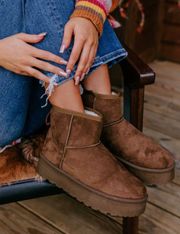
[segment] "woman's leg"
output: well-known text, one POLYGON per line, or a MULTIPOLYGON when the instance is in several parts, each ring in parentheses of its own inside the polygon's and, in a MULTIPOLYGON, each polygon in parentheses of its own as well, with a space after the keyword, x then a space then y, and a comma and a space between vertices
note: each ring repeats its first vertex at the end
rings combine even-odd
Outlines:
POLYGON ((27 136, 31 135, 35 133, 45 124, 46 120, 46 119, 51 108, 51 104, 62 108, 65 109, 73 110, 79 112, 83 112, 84 110, 80 94, 79 89, 78 87, 74 85, 74 81, 70 80, 61 85, 57 87, 55 87, 54 91, 50 96, 48 105, 45 105, 46 100, 46 96, 45 95, 43 99, 41 98, 44 93, 44 87, 40 87, 38 80, 33 79, 33 87, 30 98, 30 101, 27 114, 26 121, 23 131, 23 136, 27 136), (46 106, 42 108, 43 105, 44 106, 44 105, 46 106))
POLYGON ((69 80, 69 81, 55 88, 54 92, 52 94, 49 99, 50 103, 61 108, 79 112, 84 112, 84 109, 80 93, 79 87, 74 84, 74 80, 69 80))
MULTIPOLYGON (((50 96, 49 100, 51 104, 62 108, 71 110, 79 112, 84 112, 84 108, 81 96, 80 95, 80 91, 79 86, 74 85, 74 80, 69 80, 69 81, 57 87, 55 87, 55 89, 51 96, 50 96)), ((94 72, 91 73, 88 77, 83 83, 84 87, 88 90, 90 90, 103 94, 111 94, 111 87, 109 74, 107 65, 101 65, 101 66, 97 68, 94 72)))
MULTIPOLYGON (((27 111, 29 103, 29 98, 32 86, 32 80, 33 79, 19 76, 1 67, 0 68, 0 148, 10 143, 15 140, 21 136, 27 114, 27 111)), ((6 1, 0 1, 0 21, 1 25, 0 30, 0 39, 4 38, 11 35, 21 32, 23 27, 23 19, 22 12, 23 6, 22 7, 23 0, 12 1, 8 0, 6 1)))
POLYGON ((21 137, 24 126, 26 119, 29 102, 30 93, 32 89, 32 80, 31 78, 23 77, 14 74, 2 68, 0 68, 0 122, 0 147, 2 147, 21 137))
POLYGON ((95 92, 102 94, 111 94, 111 87, 110 78, 109 74, 108 67, 107 65, 102 65, 99 67, 89 75, 87 79, 83 81, 83 85, 85 88, 85 89, 94 91, 95 92))
MULTIPOLYGON (((80 91, 79 86, 74 85, 74 80, 69 80, 69 81, 57 87, 55 87, 55 89, 51 96, 50 96, 49 100, 51 104, 62 108, 71 110, 79 112, 84 112, 84 108, 82 100, 80 95, 80 91)), ((94 72, 91 73, 88 77, 83 83, 84 87, 88 90, 90 90, 103 94, 111 94, 111 87, 109 74, 107 65, 101 65, 101 66, 97 68, 94 72)))

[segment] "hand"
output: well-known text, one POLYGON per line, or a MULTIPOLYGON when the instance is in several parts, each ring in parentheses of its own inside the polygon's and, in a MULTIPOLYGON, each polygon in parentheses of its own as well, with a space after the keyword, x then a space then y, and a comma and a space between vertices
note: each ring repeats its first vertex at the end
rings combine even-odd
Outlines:
POLYGON ((0 66, 17 74, 29 76, 45 81, 47 83, 49 83, 49 78, 40 71, 41 70, 48 71, 66 77, 67 75, 63 70, 47 62, 43 61, 44 60, 50 61, 54 62, 58 64, 67 64, 67 62, 61 58, 47 51, 38 49, 27 43, 37 43, 43 40, 46 34, 47 33, 43 33, 38 35, 33 35, 22 33, 5 38, 5 39, 0 40, 0 66))
POLYGON ((82 80, 94 61, 96 54, 98 46, 99 37, 98 36, 98 32, 95 27, 90 20, 84 18, 78 17, 73 17, 75 18, 71 18, 65 26, 63 40, 60 51, 62 54, 66 48, 67 49, 71 42, 73 34, 74 36, 74 43, 72 51, 68 62, 66 71, 68 75, 70 74, 73 69, 74 66, 78 60, 80 60, 79 61, 76 73, 74 79, 75 77, 75 83, 76 85, 82 80))

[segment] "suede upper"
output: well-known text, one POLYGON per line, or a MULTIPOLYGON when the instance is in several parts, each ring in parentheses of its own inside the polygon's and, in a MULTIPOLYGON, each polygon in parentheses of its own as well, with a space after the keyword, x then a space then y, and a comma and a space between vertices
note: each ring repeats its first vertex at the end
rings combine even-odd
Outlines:
POLYGON ((64 110, 59 108, 53 107, 51 111, 51 124, 42 152, 42 156, 47 158, 50 161, 58 168, 66 173, 72 178, 82 183, 82 186, 87 186, 95 192, 101 192, 108 196, 112 196, 117 198, 138 199, 144 198, 146 194, 146 190, 142 183, 121 165, 117 161, 113 155, 108 151, 100 141, 100 137, 102 129, 102 119, 101 115, 95 116, 64 110))
POLYGON ((172 154, 158 144, 153 140, 145 135, 137 129, 131 124, 122 117, 122 104, 121 97, 120 93, 116 95, 103 95, 99 94, 89 91, 84 91, 83 98, 85 106, 91 107, 103 114, 104 125, 103 132, 101 137, 103 142, 113 153, 117 155, 121 155, 124 159, 138 166, 151 169, 163 169, 168 168, 173 166, 174 160, 172 154), (118 121, 115 120, 121 116, 121 119, 118 121))
POLYGON ((103 131, 104 135, 104 140, 106 143, 112 150, 116 154, 121 154, 123 158, 136 165, 142 167, 153 169, 163 169, 168 168, 173 166, 174 162, 173 158, 169 152, 158 144, 155 141, 141 133, 141 132, 124 119, 124 120, 117 124, 110 127, 105 127, 103 131), (109 135, 111 140, 105 136, 109 135))
POLYGON ((119 93, 111 95, 105 95, 91 92, 86 90, 84 95, 82 97, 85 104, 85 105, 98 111, 103 115, 103 123, 104 125, 112 123, 122 119, 123 116, 121 98, 121 94, 119 93))

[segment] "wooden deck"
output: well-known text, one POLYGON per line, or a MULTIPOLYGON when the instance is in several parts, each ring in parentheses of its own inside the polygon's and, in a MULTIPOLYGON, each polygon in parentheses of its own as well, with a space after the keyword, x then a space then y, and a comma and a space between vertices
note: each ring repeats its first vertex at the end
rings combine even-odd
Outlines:
MULTIPOLYGON (((165 147, 174 153, 177 162, 176 177, 174 181, 165 186, 153 187, 148 187, 149 197, 146 212, 140 219, 140 233, 145 234, 180 234, 180 65, 169 62, 160 62, 158 61, 151 64, 157 74, 156 84, 146 88, 145 103, 144 130, 146 134, 153 137, 165 147)), ((69 234, 121 234, 121 219, 114 221, 90 209, 79 203, 67 195, 61 193, 61 195, 30 200, 1 206, 0 211, 0 234, 58 234, 62 233, 69 234)))

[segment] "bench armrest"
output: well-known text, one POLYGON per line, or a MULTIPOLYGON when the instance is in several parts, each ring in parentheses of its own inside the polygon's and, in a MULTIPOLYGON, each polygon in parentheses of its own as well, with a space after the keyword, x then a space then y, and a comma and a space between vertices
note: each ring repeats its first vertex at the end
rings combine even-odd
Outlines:
POLYGON ((145 86, 143 85, 148 85, 154 83, 155 79, 155 72, 145 63, 129 48, 124 44, 124 48, 126 49, 128 53, 128 57, 125 59, 121 61, 120 65, 123 73, 124 79, 125 84, 129 87, 132 88, 137 88, 145 86))
POLYGON ((144 101, 144 90, 146 85, 153 84, 155 81, 155 72, 145 63, 129 48, 125 45, 124 46, 128 53, 128 57, 120 62, 120 64, 122 71, 124 79, 124 114, 127 120, 140 130, 144 129, 143 128, 143 123, 144 101))

